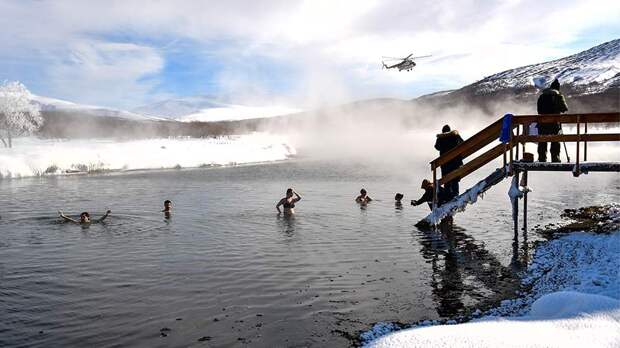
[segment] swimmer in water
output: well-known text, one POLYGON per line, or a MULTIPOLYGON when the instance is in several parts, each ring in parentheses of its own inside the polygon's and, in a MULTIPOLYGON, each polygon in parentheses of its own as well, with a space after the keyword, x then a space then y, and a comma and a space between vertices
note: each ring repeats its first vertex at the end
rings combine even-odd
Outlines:
POLYGON ((165 200, 164 203, 164 209, 160 212, 163 212, 165 216, 166 219, 170 219, 171 218, 172 206, 172 202, 169 200, 165 200))
POLYGON ((355 199, 356 202, 364 205, 372 201, 372 199, 367 195, 367 191, 366 190, 362 188, 360 191, 360 195, 355 199))
POLYGON ((292 215, 296 212, 294 212, 295 203, 301 200, 301 196, 290 187, 286 192, 286 197, 282 198, 275 207, 280 215, 282 212, 279 206, 283 206, 284 210, 284 215, 292 215))
POLYGON ((395 206, 398 207, 402 207, 402 202, 401 202, 404 197, 405 196, 401 193, 396 193, 395 198, 395 206))
POLYGON ((87 212, 82 212, 80 215, 80 219, 79 221, 66 216, 62 211, 59 211, 59 216, 65 220, 71 222, 81 224, 99 223, 105 220, 111 212, 111 210, 107 210, 107 212, 101 218, 93 220, 90 219, 90 214, 87 212))
POLYGON ((171 213, 172 209, 172 202, 169 200, 165 200, 164 203, 164 210, 163 208, 162 212, 167 213, 171 213))

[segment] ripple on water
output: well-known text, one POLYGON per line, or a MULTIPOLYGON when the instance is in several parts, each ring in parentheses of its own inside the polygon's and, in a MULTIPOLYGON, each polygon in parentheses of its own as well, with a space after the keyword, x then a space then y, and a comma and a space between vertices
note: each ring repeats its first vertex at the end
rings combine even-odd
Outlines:
MULTIPOLYGON (((533 234, 513 242, 509 207, 502 184, 456 220, 457 229, 449 233, 419 231, 412 226, 427 213, 426 207, 395 209, 391 198, 394 192, 407 190, 407 185, 383 174, 366 175, 355 166, 305 163, 289 163, 270 166, 123 175, 23 181, 16 186, 0 180, 0 210, 5 212, 0 219, 0 346, 191 346, 204 336, 214 346, 347 346, 349 342, 342 333, 354 333, 377 321, 392 320, 407 322, 461 314, 494 298, 505 296, 514 287, 515 273, 527 262, 530 243, 538 238, 533 234), (61 222, 55 214, 59 207, 75 215, 84 209, 98 215, 109 206, 113 212, 106 222, 85 227, 61 222), (274 205, 291 184, 303 193, 294 219, 277 218, 274 205), (352 199, 362 183, 377 200, 362 210, 352 199), (164 199, 172 199, 174 210, 170 220, 159 212, 164 199), (164 338, 160 329, 169 328, 164 338)), ((553 218, 564 207, 562 190, 572 189, 569 180, 557 179, 561 188, 547 188, 539 177, 532 175, 531 224, 553 218)), ((599 193, 616 177, 586 177, 582 191, 570 196, 576 207, 594 199, 618 201, 618 192, 599 193)), ((408 190, 406 196, 417 196, 417 190, 408 190)))

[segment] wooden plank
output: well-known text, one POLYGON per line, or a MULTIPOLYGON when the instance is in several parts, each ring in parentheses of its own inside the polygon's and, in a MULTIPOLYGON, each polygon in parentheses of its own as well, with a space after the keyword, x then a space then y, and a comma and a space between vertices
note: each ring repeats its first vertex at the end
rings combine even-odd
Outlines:
POLYGON ((590 142, 611 141, 620 141, 620 133, 593 134, 583 134, 579 135, 575 134, 555 135, 522 136, 515 137, 516 141, 521 142, 535 142, 533 143, 542 142, 571 142, 586 141, 590 142))
POLYGON ((561 114, 539 115, 518 115, 513 117, 513 124, 519 124, 528 125, 533 122, 542 123, 553 123, 558 122, 567 124, 568 123, 577 123, 579 118, 581 122, 596 123, 620 123, 620 112, 613 112, 609 113, 598 113, 576 114, 561 114))
POLYGON ((486 164, 490 162, 494 159, 505 153, 505 144, 498 144, 496 146, 457 169, 444 176, 439 180, 439 184, 442 185, 455 179, 462 178, 468 175, 486 164))
MULTIPOLYGON (((575 163, 560 163, 538 162, 517 162, 512 163, 516 169, 528 171, 538 171, 561 172, 572 172, 575 168, 575 163)), ((582 162, 580 165, 581 172, 620 172, 620 162, 582 162)))
POLYGON ((431 166, 431 169, 436 168, 446 163, 459 156, 464 159, 471 155, 490 143, 499 138, 503 119, 499 119, 487 127, 466 140, 462 144, 443 155, 430 162, 431 166))

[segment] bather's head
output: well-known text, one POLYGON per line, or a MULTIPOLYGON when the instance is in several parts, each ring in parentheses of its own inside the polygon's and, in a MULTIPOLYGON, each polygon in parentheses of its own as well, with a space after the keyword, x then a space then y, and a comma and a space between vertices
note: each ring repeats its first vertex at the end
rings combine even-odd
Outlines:
POLYGON ((286 197, 288 198, 293 197, 293 190, 292 188, 288 188, 286 192, 286 197))
POLYGON ((429 180, 425 179, 422 181, 421 188, 426 190, 427 189, 432 189, 433 185, 429 180))
POLYGON ((83 223, 89 223, 90 221, 90 216, 88 212, 82 212, 80 215, 80 222, 83 223))
POLYGON ((164 203, 164 211, 169 212, 167 211, 171 211, 172 207, 172 202, 169 200, 165 200, 164 203))

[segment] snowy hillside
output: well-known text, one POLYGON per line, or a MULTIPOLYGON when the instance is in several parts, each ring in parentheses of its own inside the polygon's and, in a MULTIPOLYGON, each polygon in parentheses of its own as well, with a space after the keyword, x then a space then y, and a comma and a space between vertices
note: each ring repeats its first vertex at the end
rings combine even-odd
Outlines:
POLYGON ((155 103, 134 108, 132 111, 144 115, 161 117, 169 119, 177 119, 187 115, 197 113, 204 109, 224 107, 226 103, 222 99, 210 96, 192 96, 190 97, 185 97, 170 99, 155 103))
POLYGON ((143 115, 131 112, 115 109, 89 105, 78 104, 71 102, 58 99, 34 95, 32 95, 32 102, 39 104, 41 111, 59 111, 85 114, 90 116, 113 117, 123 118, 133 120, 152 120, 156 118, 143 115))
POLYGON ((133 109, 134 112, 149 116, 165 118, 183 121, 197 121, 208 122, 228 120, 238 120, 270 117, 300 112, 300 110, 283 106, 255 106, 239 105, 228 102, 225 99, 208 96, 193 96, 191 97, 186 97, 171 99, 133 109))
POLYGON ((568 85, 574 93, 583 94, 601 93, 610 88, 620 88, 620 38, 594 47, 585 51, 563 58, 543 63, 535 64, 505 71, 488 77, 464 88, 470 90, 477 95, 488 95, 501 90, 508 89, 524 90, 533 87, 547 87, 553 79, 558 78, 562 85, 568 85))
POLYGON ((227 105, 225 106, 200 110, 200 111, 180 118, 179 121, 196 121, 209 122, 227 120, 237 120, 261 118, 266 118, 297 113, 302 110, 280 106, 257 106, 227 105))

